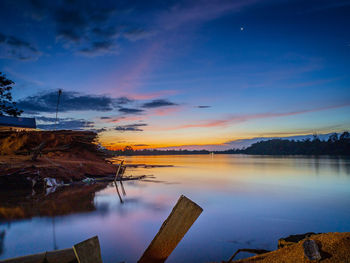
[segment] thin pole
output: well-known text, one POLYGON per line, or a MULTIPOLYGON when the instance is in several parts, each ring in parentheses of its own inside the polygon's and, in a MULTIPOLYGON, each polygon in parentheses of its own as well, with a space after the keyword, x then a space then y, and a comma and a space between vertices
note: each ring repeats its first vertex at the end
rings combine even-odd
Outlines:
POLYGON ((58 115, 58 110, 60 97, 62 93, 62 91, 60 88, 58 91, 58 96, 56 110, 56 114, 55 127, 55 131, 57 127, 58 115))

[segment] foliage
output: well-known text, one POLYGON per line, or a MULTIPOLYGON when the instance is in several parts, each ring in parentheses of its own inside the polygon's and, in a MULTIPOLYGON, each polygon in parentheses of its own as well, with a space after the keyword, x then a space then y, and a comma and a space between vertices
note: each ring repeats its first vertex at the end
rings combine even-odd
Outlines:
POLYGON ((7 79, 5 75, 1 72, 0 73, 0 116, 2 116, 6 114, 10 116, 14 116, 15 117, 20 116, 23 111, 17 109, 16 104, 16 103, 12 101, 12 93, 11 95, 12 85, 15 83, 11 80, 7 79))
POLYGON ((313 140, 308 139, 300 141, 290 140, 276 139, 265 141, 258 142, 253 144, 249 147, 241 152, 243 153, 250 154, 277 155, 343 155, 350 155, 350 139, 349 132, 346 131, 339 136, 335 133, 329 136, 329 140, 325 141, 320 140, 317 136, 314 136, 313 140))

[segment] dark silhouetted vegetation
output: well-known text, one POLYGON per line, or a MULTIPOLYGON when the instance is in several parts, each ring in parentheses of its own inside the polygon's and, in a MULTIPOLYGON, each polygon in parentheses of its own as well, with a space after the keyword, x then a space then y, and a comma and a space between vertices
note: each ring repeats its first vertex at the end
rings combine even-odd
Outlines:
POLYGON ((335 133, 331 135, 327 141, 322 141, 316 135, 312 140, 308 139, 300 141, 276 139, 265 141, 258 142, 253 144, 242 152, 249 154, 277 155, 350 155, 350 137, 349 132, 344 132, 339 136, 335 133))
MULTIPOLYGON (((339 135, 335 133, 329 136, 328 140, 320 140, 316 134, 313 139, 297 140, 277 139, 273 139, 265 141, 261 141, 253 144, 245 149, 233 149, 222 151, 214 151, 215 154, 245 154, 268 155, 350 155, 350 133, 346 131, 339 135)), ((154 149, 134 150, 131 146, 127 146, 122 150, 112 151, 113 154, 120 155, 179 155, 202 154, 208 154, 212 151, 204 150, 158 150, 154 149)))
POLYGON ((0 116, 6 115, 13 116, 15 117, 20 116, 23 111, 17 109, 16 104, 16 103, 12 101, 12 93, 11 95, 12 85, 15 83, 11 80, 7 79, 7 78, 1 71, 0 74, 0 116))
POLYGON ((118 155, 130 156, 131 155, 181 155, 200 154, 209 154, 210 152, 206 150, 163 150, 151 149, 135 150, 130 146, 126 146, 123 150, 119 150, 111 151, 113 154, 118 155))

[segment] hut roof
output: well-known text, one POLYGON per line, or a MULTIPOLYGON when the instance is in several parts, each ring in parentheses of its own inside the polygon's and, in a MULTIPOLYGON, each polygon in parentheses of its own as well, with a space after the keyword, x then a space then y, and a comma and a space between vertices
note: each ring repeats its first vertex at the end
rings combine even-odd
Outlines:
POLYGON ((31 128, 35 129, 36 127, 36 123, 35 118, 14 117, 7 116, 0 116, 0 127, 14 127, 27 128, 31 128))

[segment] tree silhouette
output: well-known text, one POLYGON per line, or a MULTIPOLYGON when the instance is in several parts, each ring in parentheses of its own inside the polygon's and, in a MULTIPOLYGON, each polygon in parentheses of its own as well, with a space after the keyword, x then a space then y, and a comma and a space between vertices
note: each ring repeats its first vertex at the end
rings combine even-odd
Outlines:
POLYGON ((5 75, 1 71, 0 73, 0 116, 2 116, 6 114, 10 116, 14 116, 15 117, 20 116, 23 111, 22 110, 18 110, 16 106, 16 103, 12 101, 12 94, 11 96, 12 85, 15 83, 11 80, 7 79, 5 75))
POLYGON ((134 153, 134 149, 130 146, 125 146, 123 150, 125 155, 132 155, 134 153))

